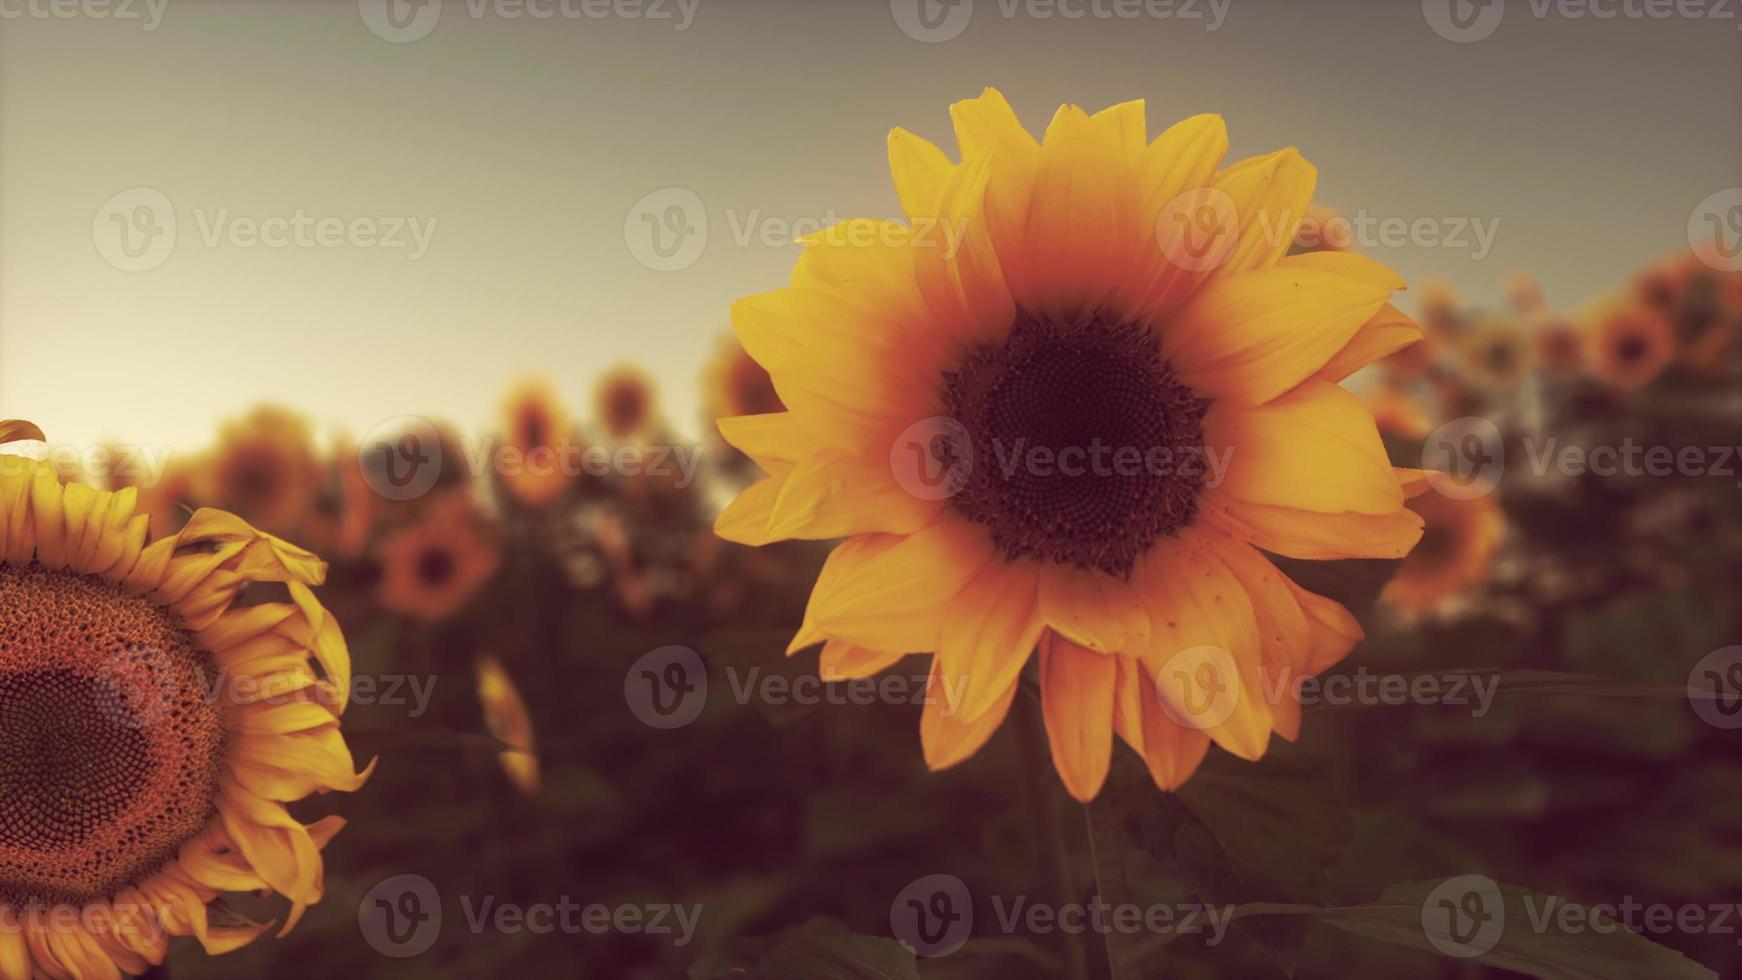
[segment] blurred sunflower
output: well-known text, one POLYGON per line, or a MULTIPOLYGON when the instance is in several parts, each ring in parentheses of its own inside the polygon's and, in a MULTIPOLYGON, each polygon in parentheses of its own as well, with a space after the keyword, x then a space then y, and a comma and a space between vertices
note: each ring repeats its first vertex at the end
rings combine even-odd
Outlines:
POLYGON ((504 404, 504 434, 507 446, 517 454, 516 465, 499 467, 499 478, 513 500, 532 509, 545 508, 572 485, 572 477, 560 463, 564 444, 572 435, 562 404, 548 381, 540 377, 524 381, 510 390, 504 404))
MULTIPOLYGON (((304 826, 284 806, 315 792, 357 789, 369 775, 357 772, 338 725, 350 688, 350 658, 338 626, 313 595, 326 570, 319 558, 221 511, 202 509, 176 534, 151 540, 133 488, 111 492, 59 481, 48 466, 19 456, 0 456, 0 736, 7 749, 0 766, 0 976, 113 977, 162 964, 171 936, 194 935, 211 955, 245 946, 271 925, 245 920, 220 901, 224 892, 278 892, 291 901, 282 936, 323 893, 321 849, 344 824, 336 815, 304 826), (243 604, 253 582, 287 587, 292 601, 243 604)), ((28 423, 0 422, 0 443, 37 436, 28 423)))
POLYGON ((1248 760, 1262 756, 1272 731, 1293 739, 1300 720, 1292 682, 1344 657, 1363 632, 1343 606, 1295 586, 1257 548, 1305 559, 1404 556, 1422 526, 1403 501, 1426 480, 1391 468, 1370 414, 1337 381, 1420 335, 1387 301, 1404 283, 1375 261, 1324 251, 1283 258, 1314 189, 1315 171, 1293 148, 1220 167, 1228 136, 1219 116, 1194 116, 1148 142, 1141 101, 1093 114, 1061 106, 1041 142, 1029 136, 998 92, 952 106, 963 163, 899 128, 888 141, 897 194, 912 224, 852 219, 808 238, 790 287, 737 302, 732 322, 747 351, 769 371, 787 412, 720 420, 723 436, 769 472, 720 514, 717 533, 742 543, 846 537, 825 562, 792 649, 823 643, 822 669, 837 678, 875 673, 909 651, 936 652, 920 731, 928 765, 942 769, 974 754, 1004 718, 1030 653, 1038 648, 1042 707, 1056 767, 1072 795, 1089 800, 1105 780, 1115 731, 1144 757, 1158 786, 1176 788, 1194 771, 1212 741, 1248 760))
POLYGON ((202 474, 209 483, 204 496, 213 504, 277 534, 295 531, 314 504, 326 475, 313 447, 307 423, 299 415, 280 407, 265 404, 223 426, 213 458, 202 474))
POLYGON ((746 353, 734 336, 726 335, 722 339, 704 374, 703 389, 705 410, 710 421, 733 416, 765 414, 783 411, 785 407, 781 401, 766 370, 746 353))
POLYGON ((1548 317, 1539 320, 1533 335, 1534 360, 1546 374, 1559 377, 1566 377, 1579 371, 1584 366, 1584 349, 1586 342, 1584 336, 1573 322, 1563 317, 1548 317))
POLYGON ((1435 492, 1416 498, 1411 505, 1425 522, 1424 534, 1383 591, 1381 599, 1410 613, 1423 613, 1489 580, 1505 525, 1498 498, 1492 494, 1462 499, 1435 492))
POLYGON ((1490 315, 1479 320, 1457 341, 1460 360, 1470 378, 1479 385, 1490 388, 1506 388, 1519 384, 1527 377, 1531 367, 1531 348, 1520 320, 1512 316, 1490 315))
POLYGON ((433 500, 425 514, 389 533, 380 544, 378 559, 381 569, 379 592, 381 605, 389 611, 428 621, 442 621, 474 597, 496 572, 501 560, 500 544, 494 526, 462 490, 452 490, 433 500))
POLYGON ((1381 435, 1406 440, 1420 440, 1428 435, 1432 426, 1428 415, 1418 399, 1408 391, 1392 385, 1383 385, 1371 392, 1365 400, 1366 406, 1373 416, 1377 430, 1381 435))
POLYGON ((598 382, 595 392, 595 411, 607 434, 616 441, 631 440, 644 434, 653 423, 654 399, 652 382, 644 372, 631 365, 619 365, 607 372, 598 382))
POLYGON ((1505 292, 1510 305, 1518 314, 1529 315, 1543 311, 1545 303, 1540 285, 1536 278, 1527 272, 1521 270, 1509 275, 1505 285, 1505 292))
POLYGON ((478 661, 476 669, 477 690, 487 728, 494 738, 509 747, 499 754, 504 771, 516 788, 529 797, 536 795, 539 785, 539 764, 531 719, 525 704, 511 678, 499 660, 487 654, 478 661))
POLYGON ((1670 321, 1659 313, 1640 305, 1623 304, 1603 314, 1592 340, 1594 347, 1591 358, 1598 374, 1615 390, 1629 392, 1643 387, 1658 377, 1674 358, 1676 346, 1670 321))

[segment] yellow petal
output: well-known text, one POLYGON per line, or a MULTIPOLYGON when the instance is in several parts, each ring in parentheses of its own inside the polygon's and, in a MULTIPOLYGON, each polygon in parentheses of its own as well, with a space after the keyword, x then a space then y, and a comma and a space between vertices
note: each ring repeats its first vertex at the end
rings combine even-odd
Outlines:
POLYGON ((912 219, 937 215, 938 202, 954 165, 936 145, 901 128, 891 129, 888 140, 888 152, 891 171, 897 195, 904 212, 912 219))
POLYGON ((1188 193, 1205 187, 1226 152, 1229 138, 1221 116, 1206 114, 1188 118, 1166 129, 1143 153, 1138 166, 1138 186, 1143 196, 1138 206, 1138 219, 1132 231, 1136 238, 1130 268, 1116 293, 1115 306, 1132 319, 1158 317, 1177 309, 1203 279, 1204 270, 1193 270, 1175 259, 1182 254, 1174 238, 1184 230, 1180 223, 1188 193))
POLYGON ((1012 278, 1012 267, 1022 256, 1030 200, 1041 151, 1036 139, 1024 129, 1009 104, 999 92, 988 87, 980 97, 955 103, 950 110, 962 160, 988 154, 992 159, 991 177, 985 196, 985 210, 990 233, 1008 281, 1012 278))
POLYGON ((26 440, 47 441, 41 429, 29 421, 14 419, 0 420, 0 444, 26 440))
POLYGON ((1183 726, 1175 721, 1164 706, 1160 695, 1145 671, 1138 670, 1143 743, 1142 754, 1152 779, 1160 789, 1172 791, 1184 784, 1200 765, 1207 752, 1211 739, 1207 733, 1199 729, 1183 726))
POLYGON ((1053 564, 1042 568, 1040 580, 1040 613, 1046 625, 1075 643, 1103 653, 1114 653, 1141 649, 1149 636, 1149 620, 1143 595, 1129 583, 1096 569, 1053 564))
POLYGON ((1336 560, 1352 558, 1401 558, 1408 554, 1423 534, 1423 520, 1413 512, 1400 508, 1390 513, 1375 515, 1347 512, 1331 514, 1225 499, 1209 511, 1207 520, 1239 539, 1276 554, 1307 560, 1336 560))
POLYGON ((1390 303, 1386 303, 1368 321, 1364 323, 1346 345, 1334 355, 1318 373, 1319 377, 1332 382, 1340 381, 1361 368, 1421 340, 1424 335, 1420 326, 1390 303))
POLYGON ((911 535, 868 535, 847 539, 832 552, 814 587, 805 616, 806 625, 826 636, 880 649, 925 652, 936 650, 948 604, 994 558, 990 537, 981 526, 958 520, 943 520, 911 535))
POLYGON ((972 722, 963 721, 951 712, 934 657, 934 663, 929 682, 921 719, 921 738, 924 757, 929 770, 938 771, 951 767, 970 757, 982 747, 1003 721, 1019 686, 1014 679, 986 712, 972 722))
POLYGON ((992 174, 992 157, 983 154, 972 158, 949 174, 933 213, 917 216, 913 248, 915 275, 934 320, 933 329, 941 335, 954 338, 960 346, 995 342, 1007 333, 1015 317, 1015 305, 1004 276, 985 215, 984 199, 992 174))
POLYGON ((1163 349, 1183 383, 1202 394, 1233 405, 1254 406, 1268 402, 1318 373, 1383 305, 1390 292, 1318 269, 1282 267, 1218 279, 1201 289, 1162 333, 1163 349))
POLYGON ((971 723, 986 713, 1011 686, 1038 643, 1042 628, 1038 598, 1039 567, 1032 561, 1023 561, 1008 565, 994 561, 951 601, 944 617, 935 663, 956 718, 971 723))
POLYGON ((1216 404, 1206 413, 1203 428, 1206 445, 1227 455, 1226 471, 1215 493, 1245 502, 1329 513, 1394 514, 1403 504, 1402 491, 1370 413, 1356 396, 1331 383, 1314 379, 1259 409, 1216 404))
POLYGON ((891 666, 907 655, 903 651, 881 651, 836 640, 829 640, 824 645, 819 662, 819 676, 825 681, 849 680, 872 676, 891 666))
POLYGON ((1042 639, 1040 647, 1040 669, 1043 715, 1054 764, 1068 792, 1081 802, 1091 802, 1105 781, 1110 764, 1113 734, 1114 691, 1118 672, 1117 655, 1098 653, 1078 645, 1050 631, 1042 639))
POLYGON ((1212 185, 1231 199, 1240 222, 1240 234, 1229 257, 1214 273, 1217 278, 1270 268, 1285 254, 1294 240, 1299 223, 1311 203, 1316 181, 1316 168, 1302 157, 1294 147, 1237 162, 1217 175, 1212 185))

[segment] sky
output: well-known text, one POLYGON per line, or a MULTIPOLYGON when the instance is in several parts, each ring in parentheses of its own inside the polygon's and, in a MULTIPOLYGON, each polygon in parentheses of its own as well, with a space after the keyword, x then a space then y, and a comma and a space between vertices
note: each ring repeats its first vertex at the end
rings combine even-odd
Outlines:
POLYGON ((701 430, 698 382, 739 297, 783 285, 796 258, 795 234, 849 216, 896 217, 884 146, 889 128, 902 125, 953 151, 947 105, 996 85, 1037 131, 1061 102, 1097 108, 1143 97, 1152 130, 1201 111, 1226 117, 1235 158, 1294 144, 1320 169, 1319 199, 1368 224, 1360 245, 1413 283, 1440 277, 1472 303, 1499 304, 1509 274, 1530 271, 1554 307, 1573 308, 1647 261, 1687 245, 1689 224, 1741 204, 1742 128, 1742 12, 1649 19, 1637 0, 1547 0, 1451 9, 1439 0, 1323 3, 1244 0, 787 0, 230 0, 0 0, 0 416, 34 418, 59 442, 202 447, 222 420, 266 400, 304 411, 321 433, 362 432, 407 413, 446 418, 475 433, 493 426, 505 389, 526 374, 545 374, 584 419, 595 379, 616 363, 635 362, 654 377, 663 414, 684 435, 701 430))

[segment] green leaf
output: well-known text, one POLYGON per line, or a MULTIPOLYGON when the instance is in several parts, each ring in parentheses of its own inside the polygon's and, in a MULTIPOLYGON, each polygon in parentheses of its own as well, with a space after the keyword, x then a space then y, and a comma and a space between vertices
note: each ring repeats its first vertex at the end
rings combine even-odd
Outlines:
POLYGON ((854 934, 807 931, 783 942, 742 976, 750 980, 920 980, 914 952, 894 940, 854 934))
POLYGON ((1626 928, 1626 924, 1581 905, 1473 874, 1452 878, 1404 883, 1388 887, 1374 904, 1321 910, 1318 920, 1347 932, 1418 950, 1551 980, 1604 980, 1716 978, 1717 974, 1676 952, 1626 928))

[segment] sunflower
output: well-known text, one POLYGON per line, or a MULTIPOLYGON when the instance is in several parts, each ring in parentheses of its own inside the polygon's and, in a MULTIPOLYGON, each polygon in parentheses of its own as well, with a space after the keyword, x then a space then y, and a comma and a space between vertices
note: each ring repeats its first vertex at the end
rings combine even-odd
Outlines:
POLYGON ((1365 402, 1374 419, 1377 429, 1382 436, 1406 440, 1419 440, 1425 438, 1431 430, 1431 422, 1427 413, 1417 398, 1408 391, 1392 385, 1383 385, 1369 394, 1365 402))
POLYGON ((300 416, 277 406, 266 405, 224 425, 217 448, 205 477, 210 482, 205 494, 212 504, 279 534, 297 529, 314 504, 326 474, 316 456, 306 422, 300 416))
POLYGON ((1493 315, 1479 319, 1457 343, 1461 361, 1470 377, 1483 387, 1504 388, 1516 385, 1523 381, 1531 368, 1531 347, 1520 322, 1516 317, 1493 315))
POLYGON ((1544 311, 1545 302, 1540 284, 1535 277, 1524 271, 1517 271, 1508 277, 1505 286, 1507 299, 1513 310, 1526 316, 1544 311))
POLYGON ((1416 499, 1412 505, 1426 523, 1420 542, 1403 562, 1381 595, 1384 601, 1413 614, 1428 612, 1453 597, 1489 581, 1505 524, 1497 497, 1491 494, 1462 499, 1435 492, 1416 499))
POLYGON ((1671 323, 1665 316, 1642 305, 1624 304, 1603 314, 1592 340, 1594 347, 1591 358, 1597 372, 1612 388, 1624 392, 1635 391, 1656 379, 1675 357, 1676 347, 1671 323))
POLYGON ((454 490, 433 501, 425 514, 388 534, 381 542, 378 558, 382 570, 379 591, 380 603, 389 611, 427 621, 443 620, 475 596, 494 574, 500 563, 500 546, 494 525, 478 510, 464 490, 454 490))
POLYGON ((1546 374, 1559 377, 1565 377, 1576 373, 1584 364, 1585 337, 1574 323, 1562 317, 1547 317, 1539 321, 1533 333, 1534 360, 1546 374))
POLYGON ((607 434, 615 440, 630 440, 643 434, 652 423, 654 400, 652 382, 644 372, 634 366, 625 364, 614 367, 599 380, 595 392, 595 411, 607 434))
MULTIPOLYGON (((133 487, 111 492, 59 481, 48 465, 19 456, 0 456, 0 738, 8 748, 0 767, 0 977, 114 977, 163 963, 171 937, 192 935, 213 955, 248 944, 271 925, 244 920, 221 901, 223 892, 277 892, 291 901, 281 936, 322 896, 322 848, 344 824, 338 816, 303 825, 284 806, 315 792, 358 789, 369 773, 357 773, 338 726, 350 686, 350 659, 338 625, 313 596, 326 571, 320 559, 221 510, 199 509, 177 534, 151 539, 133 487), (291 601, 245 604, 243 596, 254 582, 288 590, 291 601)), ((33 425, 3 422, 0 443, 32 437, 33 425)))
POLYGON ((477 690, 487 728, 493 736, 507 747, 500 754, 500 760, 506 774, 517 789, 527 796, 537 795, 539 783, 539 765, 531 719, 525 704, 507 671, 495 657, 486 655, 478 661, 476 669, 477 690))
POLYGON ((823 567, 791 650, 823 643, 822 668, 835 678, 872 674, 909 652, 935 652, 920 736, 929 766, 942 769, 974 754, 1004 718, 1033 650, 1055 766, 1073 796, 1092 799, 1107 775, 1114 732, 1143 755, 1158 786, 1176 788, 1194 771, 1211 741, 1248 760, 1264 754, 1272 730, 1293 739, 1300 717, 1291 682, 1340 660, 1363 634, 1344 607, 1293 584, 1259 549, 1306 559, 1404 556, 1422 527, 1403 502, 1425 479, 1390 467, 1370 413, 1336 382, 1421 333, 1387 301, 1404 283, 1375 261, 1332 251, 1283 258, 1315 185, 1315 170, 1293 148, 1220 167, 1228 138, 1219 116, 1194 116, 1148 141, 1141 101, 1090 114, 1062 106, 1040 142, 1025 132, 1005 98, 991 90, 952 108, 963 163, 899 128, 888 141, 896 189, 910 224, 853 219, 809 237, 789 287, 737 302, 732 323, 747 352, 768 370, 787 411, 720 420, 723 437, 768 471, 719 515, 716 532, 738 543, 843 538, 823 567))
POLYGON ((704 376, 703 387, 705 410, 710 421, 728 417, 779 412, 785 409, 766 370, 746 353, 734 336, 726 335, 721 340, 704 376))
POLYGON ((572 438, 564 409, 554 390, 545 379, 533 378, 516 385, 509 393, 504 404, 504 426, 507 448, 513 451, 515 458, 498 467, 498 474, 510 497, 524 506, 535 509, 546 507, 572 485, 572 475, 563 466, 565 442, 572 438))

